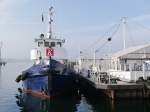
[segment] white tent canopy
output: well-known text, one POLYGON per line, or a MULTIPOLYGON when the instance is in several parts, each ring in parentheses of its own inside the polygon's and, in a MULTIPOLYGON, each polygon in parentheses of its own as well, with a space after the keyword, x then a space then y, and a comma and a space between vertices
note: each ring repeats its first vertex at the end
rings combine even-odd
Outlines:
POLYGON ((124 49, 118 52, 113 54, 111 57, 113 59, 117 58, 126 59, 137 59, 150 58, 150 44, 145 44, 147 45, 143 45, 132 47, 130 47, 126 49, 124 49))

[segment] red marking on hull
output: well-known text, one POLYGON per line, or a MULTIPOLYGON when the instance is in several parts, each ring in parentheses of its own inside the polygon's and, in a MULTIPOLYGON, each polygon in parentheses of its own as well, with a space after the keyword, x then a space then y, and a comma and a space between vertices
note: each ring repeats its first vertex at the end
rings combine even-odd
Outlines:
POLYGON ((30 94, 30 95, 38 97, 44 100, 50 99, 50 96, 38 91, 29 90, 25 89, 23 89, 23 92, 26 93, 30 94))

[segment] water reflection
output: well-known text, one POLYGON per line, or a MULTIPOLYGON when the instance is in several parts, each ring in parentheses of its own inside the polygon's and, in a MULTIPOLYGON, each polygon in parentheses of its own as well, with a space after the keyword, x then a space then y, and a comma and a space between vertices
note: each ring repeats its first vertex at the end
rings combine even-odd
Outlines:
POLYGON ((0 89, 1 87, 2 83, 1 85, 2 81, 2 66, 0 64, 0 89))
POLYGON ((56 98, 48 100, 43 100, 39 98, 29 95, 25 94, 21 94, 19 95, 20 94, 16 95, 16 102, 20 109, 20 112, 75 112, 76 110, 76 103, 77 105, 80 101, 80 97, 75 95, 64 96, 60 96, 56 98))
POLYGON ((20 108, 20 112, 149 112, 150 108, 150 101, 148 100, 143 100, 127 99, 129 100, 122 99, 114 101, 107 98, 103 96, 99 95, 91 95, 81 94, 65 95, 56 97, 49 100, 43 100, 36 97, 31 96, 26 94, 21 94, 23 95, 17 95, 16 98, 17 99, 16 102, 19 108, 20 108))
MULTIPOLYGON (((105 97, 99 96, 95 96, 91 95, 93 96, 86 96, 87 100, 87 102, 90 106, 91 104, 92 112, 149 112, 150 110, 150 100, 148 99, 120 99, 113 101, 115 100, 111 100, 105 97)), ((86 112, 85 110, 84 112, 86 112)))
POLYGON ((93 112, 92 106, 90 105, 86 98, 86 96, 85 98, 82 94, 81 96, 81 99, 79 103, 79 104, 76 105, 77 111, 75 112, 93 112))
POLYGON ((47 112, 48 110, 48 106, 47 103, 48 105, 47 101, 36 98, 38 97, 33 97, 29 95, 25 94, 20 94, 22 95, 16 95, 17 100, 16 103, 20 108, 20 112, 47 112))
POLYGON ((149 112, 150 110, 150 101, 147 99, 140 99, 136 100, 130 99, 131 100, 127 99, 129 100, 124 100, 118 101, 115 103, 116 107, 116 111, 121 112, 134 112, 132 111, 137 112, 149 112))

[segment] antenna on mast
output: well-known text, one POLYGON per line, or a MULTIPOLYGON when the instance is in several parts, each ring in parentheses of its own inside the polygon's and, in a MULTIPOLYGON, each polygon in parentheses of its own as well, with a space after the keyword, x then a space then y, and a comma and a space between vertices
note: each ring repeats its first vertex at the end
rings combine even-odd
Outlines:
POLYGON ((52 26, 53 18, 52 20, 53 12, 52 13, 53 8, 52 5, 49 9, 49 23, 48 34, 49 32, 48 38, 50 38, 51 39, 53 35, 52 34, 52 26))

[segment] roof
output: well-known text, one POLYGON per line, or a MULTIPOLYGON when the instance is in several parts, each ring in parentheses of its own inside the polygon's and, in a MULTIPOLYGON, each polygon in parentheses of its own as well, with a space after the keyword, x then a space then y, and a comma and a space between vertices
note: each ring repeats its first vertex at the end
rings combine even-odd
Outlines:
POLYGON ((149 47, 150 47, 150 43, 148 44, 138 46, 130 47, 122 50, 116 53, 112 54, 111 58, 117 58, 122 57, 128 54, 130 54, 143 49, 149 47))

